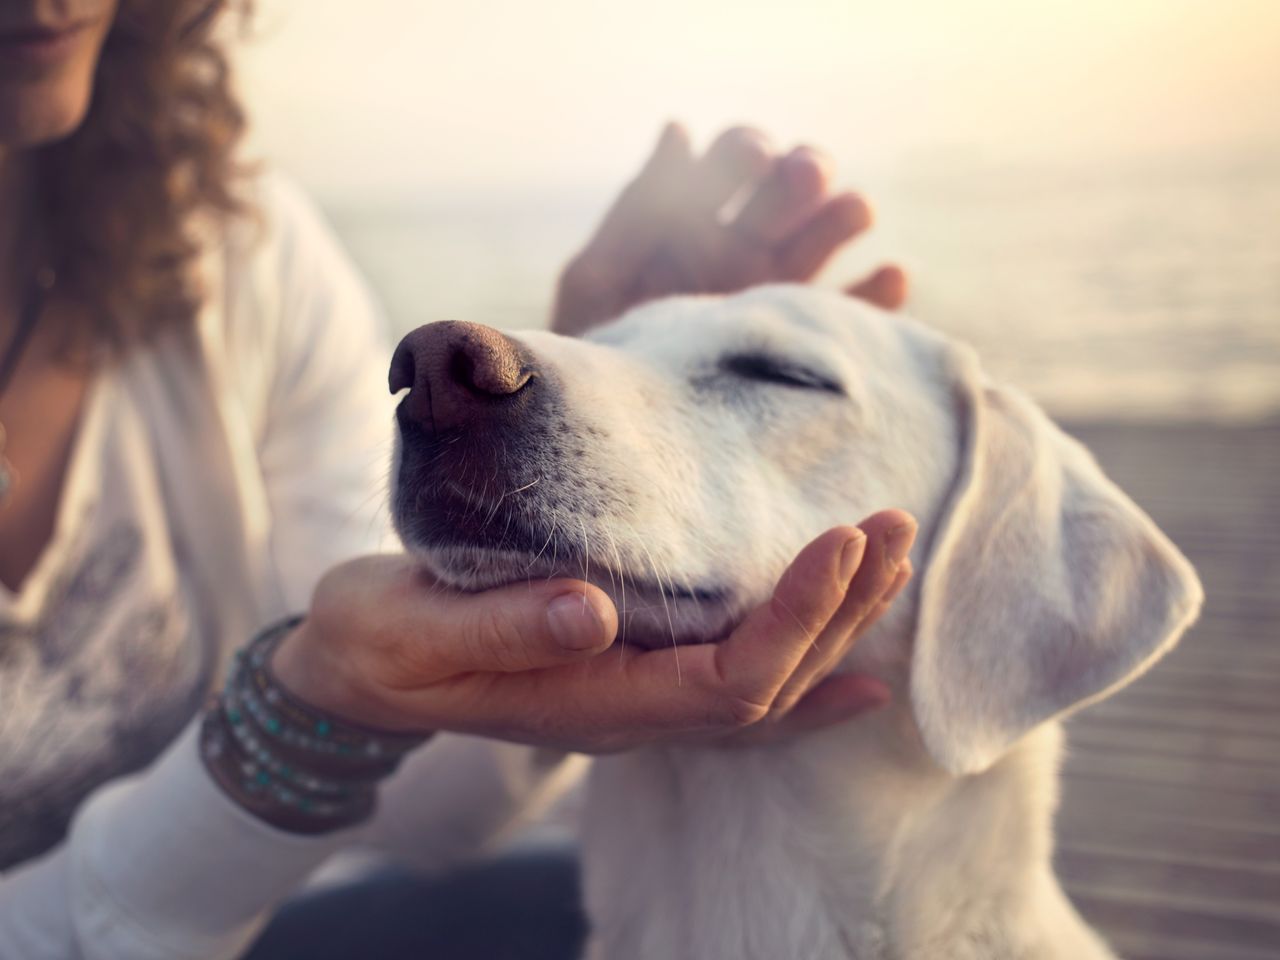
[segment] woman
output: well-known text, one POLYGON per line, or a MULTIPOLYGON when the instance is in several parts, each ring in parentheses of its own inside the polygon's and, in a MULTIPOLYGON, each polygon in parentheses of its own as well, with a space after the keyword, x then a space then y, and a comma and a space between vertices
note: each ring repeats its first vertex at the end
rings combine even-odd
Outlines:
MULTIPOLYGON (((0 957, 234 957, 246 949, 275 905, 339 849, 372 844, 433 867, 468 854, 557 779, 558 766, 523 750, 431 734, 448 730, 587 753, 691 735, 755 742, 839 721, 884 701, 885 691, 866 678, 825 675, 910 574, 911 518, 892 511, 826 534, 803 551, 774 603, 757 611, 673 686, 669 650, 634 656, 627 670, 597 668, 617 629, 616 611, 598 588, 569 579, 461 596, 437 588, 400 555, 350 559, 394 545, 374 517, 392 427, 375 313, 359 281, 315 214, 294 190, 270 177, 238 177, 233 153, 243 122, 214 33, 221 3, 151 0, 13 0, 0 11, 0 744, 0 957), (221 667, 257 630, 295 610, 308 615, 260 634, 261 660, 235 661, 223 698, 199 716, 221 667), (315 735, 285 738, 293 723, 315 735)), ((869 219, 857 197, 826 195, 826 174, 812 152, 778 158, 750 131, 730 131, 700 158, 674 127, 562 279, 555 326, 576 333, 647 297, 684 290, 729 290, 767 279, 806 279, 869 219), (718 207, 745 187, 754 191, 734 225, 717 220, 718 207)), ((892 306, 902 298, 902 274, 887 268, 851 291, 892 306)))

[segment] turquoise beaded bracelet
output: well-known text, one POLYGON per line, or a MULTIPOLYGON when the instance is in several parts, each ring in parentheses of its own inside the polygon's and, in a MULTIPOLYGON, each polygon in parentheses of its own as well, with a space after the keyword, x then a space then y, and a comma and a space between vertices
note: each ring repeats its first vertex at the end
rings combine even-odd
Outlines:
POLYGON ((422 743, 426 737, 372 730, 323 713, 292 696, 275 678, 269 665, 276 646, 303 618, 294 616, 267 627, 233 658, 221 693, 207 711, 201 735, 201 753, 205 764, 222 787, 242 806, 269 823, 295 832, 320 833, 357 823, 369 816, 375 805, 377 784, 395 771, 405 755, 422 743))

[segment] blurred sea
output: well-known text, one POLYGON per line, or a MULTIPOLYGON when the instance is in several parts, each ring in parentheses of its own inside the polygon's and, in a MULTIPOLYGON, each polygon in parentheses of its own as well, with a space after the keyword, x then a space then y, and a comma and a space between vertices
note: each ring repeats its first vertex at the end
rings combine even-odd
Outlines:
MULTIPOLYGON (((885 258, 907 265, 914 281, 910 312, 979 348, 994 375, 1021 385, 1059 416, 1082 418, 1243 421, 1280 415, 1280 160, 1236 155, 1139 164, 998 169, 971 163, 916 165, 879 180, 857 184, 878 208, 878 227, 826 271, 827 283, 851 279, 885 258)), ((365 204, 357 197, 319 198, 387 310, 393 336, 433 319, 463 319, 511 328, 545 324, 556 271, 589 233, 615 188, 478 197, 417 196, 393 207, 365 204)))

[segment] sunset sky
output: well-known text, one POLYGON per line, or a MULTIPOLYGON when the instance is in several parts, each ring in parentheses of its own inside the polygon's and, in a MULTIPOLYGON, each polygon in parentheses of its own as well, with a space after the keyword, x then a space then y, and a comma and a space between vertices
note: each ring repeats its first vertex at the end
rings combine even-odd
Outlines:
POLYGON ((902 164, 1100 160, 1156 154, 1238 150, 1242 156, 1280 148, 1280 4, 1272 0, 917 0, 871 3, 854 0, 649 0, 637 4, 590 0, 496 0, 469 4, 403 0, 259 0, 253 35, 242 55, 242 83, 257 117, 259 148, 322 193, 396 196, 452 188, 559 188, 611 182, 634 165, 665 118, 681 118, 703 139, 725 124, 750 120, 784 141, 807 140, 826 147, 852 175, 902 164))

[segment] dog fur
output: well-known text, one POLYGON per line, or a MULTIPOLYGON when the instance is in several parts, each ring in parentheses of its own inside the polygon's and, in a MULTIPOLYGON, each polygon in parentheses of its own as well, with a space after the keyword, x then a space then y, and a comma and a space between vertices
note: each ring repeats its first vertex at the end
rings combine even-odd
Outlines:
POLYGON ((593 929, 592 955, 610 960, 1051 960, 1096 960, 1113 956, 1071 907, 1052 872, 1052 829, 1062 737, 1058 719, 1132 681, 1175 642, 1197 615, 1203 596, 1193 569, 1143 512, 1104 476, 1089 454, 1016 390, 989 382, 972 351, 911 320, 811 287, 770 287, 727 298, 678 298, 647 305, 580 341, 537 331, 514 334, 544 393, 521 428, 471 454, 470 474, 427 472, 446 452, 397 456, 396 521, 406 543, 443 579, 470 590, 540 574, 583 576, 608 591, 621 611, 622 641, 649 646, 714 640, 765 598, 793 555, 817 533, 887 507, 903 507, 919 519, 914 581, 842 666, 881 678, 895 693, 889 708, 783 745, 729 751, 702 747, 658 747, 597 759, 591 771, 583 839, 586 902, 593 929), (440 538, 423 518, 422 498, 449 488, 502 536, 440 538))

